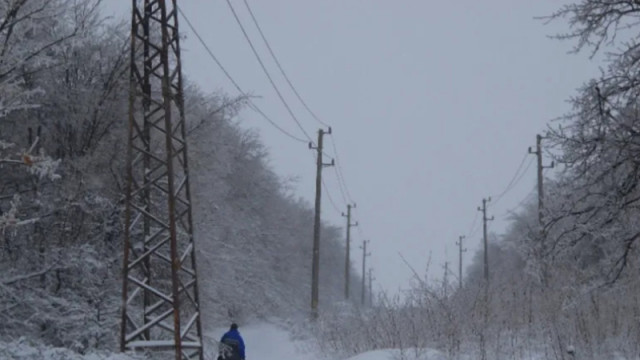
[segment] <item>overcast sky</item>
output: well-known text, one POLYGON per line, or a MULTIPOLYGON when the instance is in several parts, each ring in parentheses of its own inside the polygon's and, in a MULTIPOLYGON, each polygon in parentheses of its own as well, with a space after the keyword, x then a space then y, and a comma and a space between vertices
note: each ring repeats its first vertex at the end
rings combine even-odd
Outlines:
MULTIPOLYGON (((585 54, 567 54, 574 44, 548 39, 548 35, 568 30, 562 20, 548 25, 533 17, 548 15, 564 1, 486 0, 431 1, 423 0, 335 0, 313 1, 287 0, 247 0, 266 36, 293 84, 314 112, 334 129, 325 141, 326 154, 335 154, 330 142, 334 140, 349 192, 357 205, 354 216, 361 226, 352 232, 357 247, 364 237, 371 240, 372 255, 368 263, 374 268, 375 288, 394 292, 408 287, 412 274, 398 254, 402 254, 414 268, 423 274, 430 253, 432 258, 430 276, 441 276, 443 263, 448 260, 455 270, 458 266, 456 242, 459 235, 468 235, 483 197, 500 194, 508 184, 536 136, 553 119, 570 110, 566 101, 580 84, 597 73, 598 64, 585 54)), ((283 128, 301 138, 305 138, 276 95, 245 40, 225 0, 192 0, 178 2, 201 36, 244 91, 260 96, 255 102, 283 128)), ((315 161, 308 147, 285 136, 248 109, 238 118, 245 127, 258 129, 271 154, 272 165, 279 175, 299 177, 295 192, 312 204, 315 192, 315 161)), ((222 90, 234 96, 237 92, 182 20, 184 74, 208 92, 222 90)), ((278 71, 256 29, 242 0, 231 1, 271 74, 308 134, 315 139, 320 125, 301 106, 278 71)), ((489 224, 489 230, 500 235, 508 224, 505 217, 535 188, 535 162, 516 186, 488 211, 497 218, 489 224)), ((334 169, 325 167, 324 176, 330 194, 340 211, 346 211, 334 169)), ((324 196, 322 220, 344 227, 344 220, 324 196)), ((127 14, 131 7, 129 0, 106 0, 106 10, 118 15, 127 14)), ((481 246, 481 230, 466 238, 466 263, 481 246)), ((356 248, 352 259, 357 269, 361 269, 361 250, 356 248)))

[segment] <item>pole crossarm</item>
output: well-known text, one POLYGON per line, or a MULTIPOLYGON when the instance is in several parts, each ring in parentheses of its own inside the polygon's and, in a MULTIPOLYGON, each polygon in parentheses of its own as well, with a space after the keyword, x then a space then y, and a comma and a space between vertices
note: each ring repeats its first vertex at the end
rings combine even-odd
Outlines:
POLYGON ((121 351, 140 349, 174 352, 176 360, 193 359, 203 360, 202 329, 197 277, 186 134, 186 130, 177 11, 177 0, 132 0, 129 124, 123 277, 123 299, 120 346, 121 351))

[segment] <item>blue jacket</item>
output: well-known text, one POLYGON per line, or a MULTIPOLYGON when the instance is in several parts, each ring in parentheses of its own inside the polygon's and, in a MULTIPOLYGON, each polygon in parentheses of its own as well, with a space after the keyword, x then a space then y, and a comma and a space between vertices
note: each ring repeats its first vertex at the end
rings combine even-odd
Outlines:
POLYGON ((240 359, 245 360, 245 345, 242 337, 237 329, 231 329, 222 336, 220 342, 231 346, 237 349, 240 359))

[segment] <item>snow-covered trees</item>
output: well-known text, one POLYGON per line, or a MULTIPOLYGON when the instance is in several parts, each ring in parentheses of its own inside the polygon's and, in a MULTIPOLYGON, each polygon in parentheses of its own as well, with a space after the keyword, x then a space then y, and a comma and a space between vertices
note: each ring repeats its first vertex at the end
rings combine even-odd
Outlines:
MULTIPOLYGON (((115 348, 121 302, 123 185, 128 103, 128 52, 127 27, 109 22, 97 12, 99 0, 0 0, 0 338, 5 342, 23 336, 36 341, 84 352, 94 348, 115 348)), ((245 98, 230 98, 222 94, 206 96, 193 84, 188 84, 185 95, 190 146, 190 158, 201 293, 206 311, 205 326, 219 326, 222 319, 272 315, 275 311, 287 315, 308 309, 313 211, 308 204, 293 197, 288 187, 269 167, 267 154, 256 133, 241 128, 233 119, 242 108, 245 98)), ((327 303, 342 296, 342 253, 342 233, 327 225, 323 232, 322 302, 327 303)))
MULTIPOLYGON (((36 106, 35 96, 43 92, 30 81, 32 75, 49 67, 53 58, 53 54, 61 43, 73 36, 74 32, 57 36, 47 30, 55 21, 54 17, 61 9, 58 1, 23 1, 7 1, 0 4, 0 82, 0 121, 6 122, 7 115, 20 110, 30 109, 36 106)), ((42 169, 42 165, 46 162, 47 173, 51 174, 56 164, 37 157, 36 149, 38 141, 30 137, 30 143, 23 146, 24 150, 20 151, 15 144, 8 139, 5 133, 0 133, 0 166, 4 169, 27 166, 32 170, 42 169)), ((10 208, 0 215, 0 229, 4 230, 9 225, 19 225, 24 223, 16 217, 21 198, 8 191, 1 191, 3 201, 10 201, 10 208)))
MULTIPOLYGON (((189 118, 196 122, 203 117, 207 119, 191 136, 190 158, 194 205, 194 219, 199 252, 198 265, 203 273, 216 275, 201 282, 205 308, 220 310, 204 314, 212 320, 223 315, 239 319, 246 317, 280 314, 286 315, 307 312, 310 302, 310 258, 312 241, 313 211, 309 205, 297 199, 286 189, 290 186, 273 173, 267 164, 266 151, 253 131, 242 129, 229 121, 237 109, 232 106, 220 112, 215 109, 230 101, 225 99, 212 99, 195 90, 191 90, 187 93, 193 106, 187 108, 189 118), (216 114, 207 118, 205 114, 216 114)), ((321 302, 326 305, 342 297, 343 277, 340 271, 344 260, 341 231, 326 225, 322 232, 321 265, 321 302)))
MULTIPOLYGON (((1 58, 0 98, 4 99, 0 130, 3 141, 16 145, 5 147, 2 157, 0 216, 5 221, 1 224, 2 244, 0 259, 2 294, 1 301, 3 325, 0 330, 4 339, 24 335, 37 337, 51 344, 69 347, 79 351, 113 342, 118 307, 116 294, 109 293, 117 284, 119 242, 117 238, 119 210, 116 202, 101 193, 93 191, 95 187, 88 173, 99 179, 109 172, 108 160, 95 165, 98 158, 86 156, 64 163, 44 154, 65 155, 56 148, 65 141, 63 137, 55 133, 53 124, 65 123, 79 130, 93 119, 101 118, 108 112, 113 119, 119 116, 113 109, 94 102, 103 101, 108 96, 97 96, 105 87, 106 82, 95 81, 112 73, 102 68, 124 70, 122 60, 119 64, 108 58, 123 53, 123 49, 111 45, 118 38, 102 28, 96 12, 99 1, 53 1, 23 0, 3 2, 0 14, 4 21, 4 46, 1 58), (101 47, 105 56, 88 56, 101 47), (86 115, 69 109, 84 107, 86 115), (98 35, 104 35, 114 40, 110 42, 98 35), (69 92, 70 87, 79 90, 74 94, 69 92), (104 169, 101 173, 89 170, 104 169)), ((117 149, 113 143, 113 150, 101 153, 107 160, 117 149)))
MULTIPOLYGON (((537 206, 530 202, 513 214, 510 227, 504 234, 490 237, 489 250, 490 280, 486 298, 482 252, 477 253, 468 269, 463 288, 445 299, 438 291, 439 284, 427 286, 425 281, 419 282, 405 303, 381 303, 375 313, 355 317, 360 327, 376 333, 399 322, 407 325, 396 332, 409 343, 395 345, 386 336, 380 336, 368 346, 373 349, 379 346, 421 346, 430 341, 454 357, 458 346, 482 350, 475 358, 508 359, 534 358, 565 359, 567 347, 575 348, 575 359, 636 358, 639 352, 640 282, 637 275, 640 237, 640 46, 638 33, 639 1, 577 0, 563 6, 546 20, 568 20, 570 30, 556 38, 575 42, 575 51, 588 50, 592 56, 600 56, 606 47, 608 52, 602 56, 606 64, 599 77, 587 81, 571 99, 572 111, 551 123, 545 137, 546 151, 561 167, 553 178, 546 179, 542 230, 538 222, 537 206), (379 314, 388 314, 385 326, 378 323, 379 314)), ((339 329, 340 342, 323 332, 326 347, 338 343, 345 352, 359 335, 352 335, 351 327, 336 320, 331 323, 339 329)))
POLYGON ((606 57, 608 66, 604 69, 600 77, 587 82, 572 99, 573 111, 551 127, 548 134, 555 160, 564 166, 564 170, 553 188, 550 198, 555 199, 548 210, 549 220, 546 226, 551 235, 552 248, 557 256, 558 251, 592 248, 592 260, 608 270, 599 275, 600 281, 613 281, 619 278, 632 257, 634 246, 640 236, 638 223, 640 198, 640 119, 638 110, 638 97, 640 93, 640 69, 638 62, 640 55, 636 25, 640 12, 640 5, 634 1, 600 1, 584 0, 578 3, 566 5, 553 15, 551 19, 568 18, 572 31, 559 37, 563 39, 573 39, 577 41, 576 50, 590 49, 594 55, 604 47, 616 47, 606 57))

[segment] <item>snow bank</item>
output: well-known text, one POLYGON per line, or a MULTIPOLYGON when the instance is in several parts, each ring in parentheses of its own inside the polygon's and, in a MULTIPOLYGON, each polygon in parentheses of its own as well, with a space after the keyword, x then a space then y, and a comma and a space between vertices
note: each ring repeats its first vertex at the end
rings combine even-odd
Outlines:
POLYGON ((35 344, 23 338, 9 343, 0 341, 0 359, 5 360, 85 360, 142 360, 144 357, 131 356, 118 353, 94 353, 82 355, 65 348, 54 348, 39 344, 35 344))
POLYGON ((382 350, 376 350, 360 354, 346 360, 447 360, 446 356, 443 353, 433 349, 408 349, 404 350, 392 349, 386 349, 382 350))
MULTIPOLYGON (((422 349, 417 351, 412 349, 401 351, 397 349, 384 349, 362 353, 346 360, 447 360, 447 357, 442 352, 431 349, 422 349)), ((520 360, 545 360, 551 358, 542 354, 532 354, 520 360)), ((475 360, 480 358, 480 354, 463 354, 458 358, 468 360, 475 360)), ((611 357, 603 357, 602 360, 627 360, 632 358, 626 358, 620 354, 616 354, 611 357)), ((640 357, 637 357, 633 360, 640 360, 640 357)))

